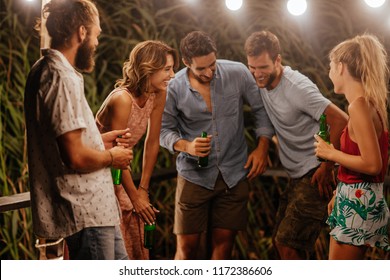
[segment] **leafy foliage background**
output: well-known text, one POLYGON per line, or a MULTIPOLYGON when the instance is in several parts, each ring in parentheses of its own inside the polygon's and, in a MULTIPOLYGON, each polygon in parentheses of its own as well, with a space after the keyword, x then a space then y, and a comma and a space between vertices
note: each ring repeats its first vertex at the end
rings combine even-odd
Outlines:
MULTIPOLYGON (((300 71, 310 77, 325 95, 343 109, 346 104, 342 97, 333 95, 331 82, 328 78, 328 63, 327 54, 332 47, 343 40, 365 32, 373 33, 381 39, 389 52, 390 12, 390 3, 378 10, 368 9, 362 0, 316 0, 308 1, 308 11, 303 17, 293 17, 287 13, 285 0, 246 0, 242 9, 236 12, 227 11, 222 0, 118 0, 114 1, 97 0, 101 15, 102 33, 96 59, 96 68, 93 73, 85 76, 86 95, 93 112, 97 110, 121 74, 122 64, 135 44, 146 39, 159 39, 177 48, 181 38, 189 31, 202 30, 211 34, 216 40, 220 58, 246 62, 242 46, 250 33, 266 28, 275 33, 281 41, 284 64, 300 71)), ((33 31, 34 19, 40 16, 41 5, 40 1, 29 3, 23 0, 0 0, 0 192, 1 196, 29 191, 24 119, 23 96, 25 81, 30 68, 40 55, 38 35, 33 31)), ((278 197, 286 184, 285 178, 261 177, 251 183, 248 229, 237 236, 233 257, 237 259, 274 259, 271 237, 278 197)), ((37 257, 34 246, 35 238, 31 231, 31 210, 27 208, 0 214, 0 259, 33 259, 37 257)), ((163 212, 159 218, 157 243, 151 258, 162 259, 171 259, 175 251, 175 238, 172 234, 175 180, 152 183, 154 205, 163 212)), ((317 241, 315 259, 327 259, 328 237, 326 229, 317 241)), ((173 166, 175 158, 162 148, 155 170, 173 166)), ((141 172, 142 150, 139 145, 135 150, 133 165, 134 172, 141 172)), ((389 255, 374 249, 367 253, 368 259, 388 259, 389 255)), ((247 138, 251 148, 254 144, 250 116, 247 114, 247 138)), ((269 163, 272 168, 280 166, 273 146, 270 155, 269 163)))

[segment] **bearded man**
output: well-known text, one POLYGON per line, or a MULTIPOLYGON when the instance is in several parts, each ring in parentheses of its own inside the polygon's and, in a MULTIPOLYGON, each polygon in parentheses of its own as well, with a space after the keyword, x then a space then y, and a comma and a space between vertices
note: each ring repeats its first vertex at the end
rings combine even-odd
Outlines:
POLYGON ((211 237, 211 259, 230 259, 235 237, 238 231, 246 229, 247 219, 247 206, 249 190, 247 182, 265 171, 267 164, 268 146, 273 130, 261 100, 258 89, 247 68, 241 63, 227 60, 217 59, 217 49, 214 40, 206 33, 199 31, 189 32, 181 41, 180 48, 184 67, 168 85, 166 106, 164 110, 160 138, 161 145, 173 153, 178 151, 177 164, 178 175, 176 192, 174 232, 177 236, 177 246, 175 259, 196 259, 202 233, 208 232, 211 237), (258 146, 249 154, 244 131, 244 101, 249 104, 255 119, 255 130, 258 146), (198 157, 208 156, 208 167, 198 167, 198 157), (206 138, 200 137, 203 130, 210 135, 206 138))
POLYGON ((335 181, 332 162, 318 162, 313 149, 313 135, 319 131, 319 119, 322 114, 326 114, 328 123, 330 127, 330 139, 335 147, 339 147, 341 133, 347 121, 347 115, 330 101, 322 95, 317 86, 302 74, 288 66, 283 66, 282 61, 280 44, 277 36, 268 31, 259 31, 251 34, 246 41, 245 48, 249 69, 259 87, 264 106, 273 125, 279 144, 279 153, 280 159, 290 178, 288 186, 280 198, 273 238, 274 244, 281 259, 303 259, 312 258, 315 242, 324 224, 327 213, 327 205, 332 194, 332 190, 335 186, 335 181))
MULTIPOLYGON (((27 132, 29 177, 31 195, 31 206, 33 218, 33 231, 39 238, 50 239, 65 238, 69 251, 69 259, 128 259, 119 227, 119 209, 115 196, 109 167, 127 168, 132 158, 132 150, 126 148, 126 143, 112 147, 119 135, 130 137, 125 129, 101 135, 95 123, 94 117, 84 95, 84 84, 81 72, 91 72, 94 67, 94 55, 98 42, 98 37, 101 31, 98 11, 95 5, 87 0, 52 0, 43 8, 43 14, 47 17, 46 26, 51 39, 51 48, 42 50, 43 57, 35 63, 30 72, 27 80, 24 103, 27 132)), ((39 31, 40 22, 37 25, 39 31)))

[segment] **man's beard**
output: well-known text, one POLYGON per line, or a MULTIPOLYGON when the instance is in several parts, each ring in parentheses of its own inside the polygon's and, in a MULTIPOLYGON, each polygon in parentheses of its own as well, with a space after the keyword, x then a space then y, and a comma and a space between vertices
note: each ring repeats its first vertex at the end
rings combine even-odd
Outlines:
POLYGON ((95 52, 95 48, 91 47, 89 38, 86 38, 83 42, 79 47, 77 51, 75 61, 75 65, 78 70, 82 72, 91 72, 93 69, 95 65, 94 56, 95 52))
POLYGON ((267 80, 265 84, 263 84, 263 81, 259 81, 257 78, 256 81, 257 83, 260 88, 267 88, 265 89, 270 90, 272 89, 271 86, 273 82, 274 82, 277 77, 277 75, 276 70, 274 71, 269 75, 267 80))
POLYGON ((212 74, 211 78, 207 78, 208 77, 203 76, 205 79, 202 79, 200 75, 196 75, 190 68, 189 70, 194 78, 201 84, 209 84, 212 79, 212 78, 214 75, 215 71, 213 71, 213 76, 212 74), (206 78, 207 80, 205 80, 206 78))
POLYGON ((271 73, 269 77, 266 85, 265 86, 266 89, 268 90, 272 89, 271 86, 272 84, 275 80, 277 76, 277 75, 276 71, 275 71, 271 73))

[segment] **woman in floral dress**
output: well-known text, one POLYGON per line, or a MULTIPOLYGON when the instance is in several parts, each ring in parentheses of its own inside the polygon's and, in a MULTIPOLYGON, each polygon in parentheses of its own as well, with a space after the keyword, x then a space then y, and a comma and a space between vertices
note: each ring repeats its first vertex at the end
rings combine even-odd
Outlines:
POLYGON ((333 198, 328 207, 330 214, 328 220, 331 230, 331 236, 329 252, 329 259, 363 259, 368 246, 390 250, 388 233, 389 219, 389 210, 383 193, 384 179, 388 165, 388 126, 387 107, 389 72, 387 61, 387 54, 383 46, 374 35, 365 34, 345 41, 336 46, 330 53, 330 67, 329 76, 334 85, 334 93, 339 94, 344 94, 349 104, 348 108, 349 120, 342 134, 340 151, 325 142, 320 137, 315 136, 316 155, 320 157, 340 164, 338 176, 339 182, 333 198))
POLYGON ((149 199, 149 188, 150 180, 157 158, 160 146, 159 139, 163 109, 165 105, 166 91, 169 80, 174 77, 174 71, 178 66, 178 55, 176 51, 162 42, 149 40, 136 45, 130 54, 129 59, 123 64, 123 78, 117 81, 115 88, 108 96, 97 113, 96 121, 101 133, 121 128, 130 128, 132 146, 136 145, 146 132, 142 168, 142 176, 138 188, 134 185, 130 170, 123 170, 122 177, 122 185, 115 186, 115 193, 118 199, 122 213, 121 222, 121 229, 129 259, 149 259, 149 251, 143 247, 144 223, 154 224, 158 210, 151 205, 149 199))

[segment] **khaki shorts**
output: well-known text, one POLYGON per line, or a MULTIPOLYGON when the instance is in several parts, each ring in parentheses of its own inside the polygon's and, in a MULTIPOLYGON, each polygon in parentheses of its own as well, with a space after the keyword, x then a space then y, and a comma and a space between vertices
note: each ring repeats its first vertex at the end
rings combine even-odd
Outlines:
POLYGON ((182 177, 178 176, 177 182, 175 211, 174 234, 190 234, 201 233, 207 231, 208 227, 213 228, 217 228, 233 230, 245 230, 247 223, 247 206, 249 190, 248 182, 245 180, 240 182, 234 187, 229 189, 220 175, 217 179, 214 190, 209 190, 186 180, 182 177))
POLYGON ((286 189, 282 194, 279 201, 279 207, 276 216, 276 224, 274 232, 274 237, 277 242, 285 246, 309 252, 313 252, 315 243, 325 222, 327 215, 327 208, 328 200, 320 197, 317 186, 312 185, 310 182, 315 169, 298 179, 290 179, 289 183, 286 189))

